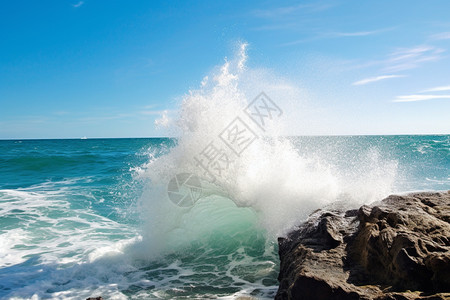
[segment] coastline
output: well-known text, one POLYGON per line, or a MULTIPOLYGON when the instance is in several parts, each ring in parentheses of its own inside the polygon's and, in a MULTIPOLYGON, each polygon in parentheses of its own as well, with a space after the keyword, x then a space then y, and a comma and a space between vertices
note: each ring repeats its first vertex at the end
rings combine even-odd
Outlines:
POLYGON ((444 299, 450 299, 450 191, 444 192, 426 192, 392 195, 370 206, 364 205, 358 209, 343 211, 322 209, 311 214, 307 221, 289 234, 287 238, 279 238, 280 273, 278 277, 280 284, 276 299, 444 299))

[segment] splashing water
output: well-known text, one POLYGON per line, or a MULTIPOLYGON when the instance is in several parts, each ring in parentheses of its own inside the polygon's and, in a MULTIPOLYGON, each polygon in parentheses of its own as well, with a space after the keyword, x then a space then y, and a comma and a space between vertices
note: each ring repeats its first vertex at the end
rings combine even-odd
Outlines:
MULTIPOLYGON (((324 153, 311 149, 302 152, 302 141, 282 136, 289 124, 283 120, 284 116, 269 118, 266 110, 265 126, 261 129, 245 111, 250 102, 264 91, 281 110, 285 109, 292 114, 296 103, 302 103, 307 94, 282 78, 277 77, 267 70, 253 70, 246 67, 247 55, 247 43, 240 46, 234 59, 225 61, 223 65, 204 78, 199 89, 189 91, 182 100, 177 117, 170 130, 178 135, 177 144, 164 155, 151 158, 139 173, 139 177, 150 180, 141 199, 142 218, 148 221, 145 225, 142 255, 148 258, 159 257, 178 259, 185 257, 189 263, 181 267, 191 270, 193 261, 196 268, 208 270, 214 269, 214 275, 224 279, 213 294, 217 295, 224 288, 224 292, 235 295, 255 295, 259 297, 273 297, 277 287, 277 252, 276 237, 285 234, 314 210, 338 201, 352 205, 378 200, 389 193, 396 175, 396 162, 381 159, 375 147, 351 157, 352 163, 343 168, 337 166, 328 152, 324 153), (168 199, 167 184, 178 174, 191 174, 202 181, 201 196, 192 207, 179 207, 168 199), (249 133, 257 137, 237 155, 228 148, 223 135, 237 117, 249 133), (214 146, 233 159, 212 180, 197 159, 214 146)), ((215 286, 210 281, 196 278, 192 283, 204 292, 207 286, 215 286)), ((330 152, 337 155, 343 149, 336 145, 328 145, 330 152)), ((196 272, 197 276, 208 276, 208 272, 196 272)), ((315 147, 310 141, 307 146, 315 147)))
MULTIPOLYGON (((236 58, 226 62, 210 76, 205 77, 199 90, 190 90, 182 101, 173 132, 179 132, 178 144, 166 155, 151 159, 141 176, 151 179, 151 189, 144 195, 142 203, 150 217, 148 232, 151 236, 162 229, 169 232, 180 225, 178 221, 186 215, 192 214, 192 210, 176 207, 167 199, 166 186, 170 179, 180 173, 194 174, 206 182, 205 171, 195 160, 211 142, 226 149, 219 137, 222 132, 238 116, 259 136, 239 156, 235 155, 232 162, 215 180, 214 185, 208 185, 207 195, 199 200, 197 205, 205 205, 214 211, 214 207, 207 203, 218 197, 233 202, 238 208, 249 208, 257 217, 259 225, 272 236, 284 234, 313 210, 324 206, 344 197, 354 203, 371 202, 389 193, 395 178, 396 162, 381 159, 375 148, 370 149, 346 174, 336 172, 328 159, 324 159, 315 153, 300 153, 294 140, 282 136, 283 129, 287 127, 283 122, 283 116, 273 121, 262 132, 248 116, 243 113, 249 102, 263 90, 252 90, 252 81, 258 82, 253 86, 264 87, 264 80, 267 85, 265 91, 279 106, 302 99, 302 94, 291 92, 296 89, 280 78, 274 88, 273 75, 267 75, 267 71, 260 72, 246 68, 247 56, 246 52, 247 44, 240 45, 236 58), (280 85, 286 88, 280 90, 280 85), (159 226, 157 231, 153 226, 159 226)), ((204 231, 200 225, 196 230, 204 231)))
POLYGON ((13 229, 0 234, 0 247, 9 255, 0 258, 8 266, 0 270, 0 298, 6 295, 21 298, 80 298, 99 295, 113 299, 134 299, 213 298, 230 299, 245 295, 261 299, 274 297, 277 289, 278 262, 276 237, 285 234, 302 221, 315 209, 339 202, 351 207, 383 198, 390 193, 397 175, 397 160, 381 154, 377 142, 363 141, 359 144, 345 139, 294 137, 285 137, 296 124, 291 121, 311 110, 308 92, 269 70, 247 67, 247 44, 242 43, 233 59, 227 60, 203 79, 199 88, 188 92, 182 99, 175 121, 170 121, 167 113, 157 122, 158 126, 171 126, 168 130, 176 135, 176 139, 152 139, 148 159, 144 164, 139 160, 133 171, 123 172, 115 158, 137 150, 128 144, 133 141, 81 141, 47 142, 42 150, 44 162, 54 166, 60 155, 50 158, 45 157, 46 149, 60 149, 63 158, 60 163, 64 168, 53 170, 49 176, 65 178, 67 172, 79 167, 84 177, 90 171, 94 182, 77 181, 72 184, 64 180, 49 186, 37 185, 18 194, 13 183, 18 180, 47 180, 33 155, 9 164, 16 177, 7 178, 10 186, 0 190, 0 211, 7 217, 2 221, 13 229), (168 183, 179 174, 191 174, 201 182, 195 203, 188 207, 178 206, 171 201, 168 192, 168 183), (212 179, 196 159, 215 147, 230 158, 223 170, 212 179), (117 201, 111 201, 110 177, 135 172, 135 180, 117 194, 117 201), (247 108, 262 92, 266 93, 267 102, 281 111, 258 109, 265 122, 263 127, 247 108), (228 144, 231 128, 238 125, 247 130, 246 139, 240 140, 245 146, 234 152, 228 144), (127 202, 127 195, 134 195, 136 186, 144 190, 138 201, 127 202), (13 166, 24 163, 25 172, 16 172, 13 166), (28 208, 23 211, 15 209, 17 204, 28 208), (112 146, 113 152, 100 152, 112 146), (120 218, 122 214, 129 215, 126 221, 120 218), (46 239, 35 239, 35 234, 46 239))

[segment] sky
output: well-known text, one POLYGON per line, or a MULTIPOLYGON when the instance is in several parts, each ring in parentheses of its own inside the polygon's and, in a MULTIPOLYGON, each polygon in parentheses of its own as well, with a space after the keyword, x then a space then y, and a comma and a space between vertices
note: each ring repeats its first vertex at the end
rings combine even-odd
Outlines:
POLYGON ((237 43, 248 42, 248 68, 265 68, 307 91, 310 112, 302 112, 315 120, 310 125, 291 126, 289 134, 295 135, 419 134, 450 134, 450 0, 417 1, 385 0, 361 1, 357 0, 303 1, 144 1, 63 0, 32 1, 3 1, 0 11, 0 139, 107 137, 150 137, 168 135, 159 125, 164 118, 172 118, 181 98, 191 89, 199 86, 204 76, 234 53, 237 43))

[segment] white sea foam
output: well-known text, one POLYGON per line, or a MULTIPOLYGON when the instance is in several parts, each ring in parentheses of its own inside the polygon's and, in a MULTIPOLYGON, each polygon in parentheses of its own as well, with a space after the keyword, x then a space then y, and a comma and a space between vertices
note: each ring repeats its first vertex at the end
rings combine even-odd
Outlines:
POLYGON ((138 238, 134 229, 115 222, 97 214, 88 207, 73 208, 68 198, 79 191, 69 188, 82 182, 77 179, 63 182, 49 182, 23 189, 0 189, 0 215, 4 220, 13 219, 15 223, 0 230, 0 299, 9 291, 6 298, 11 299, 72 298, 86 298, 97 292, 106 295, 111 295, 111 299, 127 299, 120 291, 120 283, 114 286, 114 282, 121 283, 125 287, 129 285, 126 271, 134 268, 123 252, 127 246, 136 242, 138 238))
MULTIPOLYGON (((229 151, 219 136, 236 117, 240 117, 258 137, 240 156, 235 156, 229 167, 218 176, 214 186, 204 189, 204 198, 198 201, 196 205, 202 205, 213 194, 230 199, 238 207, 245 207, 254 211, 261 226, 272 238, 284 234, 314 210, 336 201, 345 200, 349 206, 379 200, 390 192, 396 175, 396 162, 379 156, 375 146, 357 157, 358 161, 349 161, 348 168, 344 171, 331 164, 329 158, 315 152, 301 153, 291 139, 284 137, 295 114, 304 115, 305 104, 308 100, 308 93, 266 69, 253 69, 246 67, 246 44, 241 44, 234 59, 226 61, 203 80, 199 89, 189 91, 182 100, 173 132, 178 133, 178 143, 168 154, 151 158, 148 164, 140 170, 139 177, 151 180, 141 202, 144 217, 148 222, 144 238, 149 241, 150 252, 159 252, 169 240, 186 240, 186 231, 191 238, 200 237, 205 229, 201 226, 187 227, 196 222, 208 224, 211 216, 216 216, 215 207, 209 207, 197 216, 192 211, 197 210, 177 207, 167 197, 167 185, 170 179, 180 173, 191 173, 207 181, 204 171, 195 160, 211 141, 229 151), (264 132, 243 112, 246 107, 260 92, 264 92, 283 110, 287 113, 267 124, 264 132), (197 220, 184 221, 187 215, 197 220), (183 235, 176 236, 178 231, 183 235)), ((342 151, 335 149, 328 156, 340 155, 342 151)))

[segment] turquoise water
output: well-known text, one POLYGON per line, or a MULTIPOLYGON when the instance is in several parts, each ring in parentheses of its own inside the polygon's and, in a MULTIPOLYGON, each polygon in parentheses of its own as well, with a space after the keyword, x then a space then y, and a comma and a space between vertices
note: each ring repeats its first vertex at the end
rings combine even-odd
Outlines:
MULTIPOLYGON (((102 295, 106 299, 232 298, 241 295, 252 295, 258 298, 271 298, 276 291, 278 266, 276 235, 270 234, 266 223, 267 215, 260 215, 258 204, 236 205, 240 200, 217 193, 198 201, 193 207, 181 210, 166 199, 160 199, 164 204, 164 220, 173 217, 170 227, 163 222, 154 222, 152 198, 157 188, 151 178, 141 175, 153 167, 150 162, 164 155, 176 144, 176 139, 149 139, 28 140, 0 141, 0 298, 39 299, 56 298, 81 299, 85 297, 102 295)), ((316 159, 338 178, 337 186, 345 186, 339 196, 354 199, 369 187, 378 186, 388 187, 388 193, 424 190, 450 190, 450 135, 433 136, 290 137, 298 155, 316 159), (382 170, 392 166, 389 184, 385 183, 387 174, 382 170), (361 170, 374 171, 370 177, 363 177, 361 170)), ((273 199, 277 206, 284 206, 281 195, 279 199, 273 199)), ((298 217, 298 222, 310 212, 305 208, 304 215, 298 217)))

